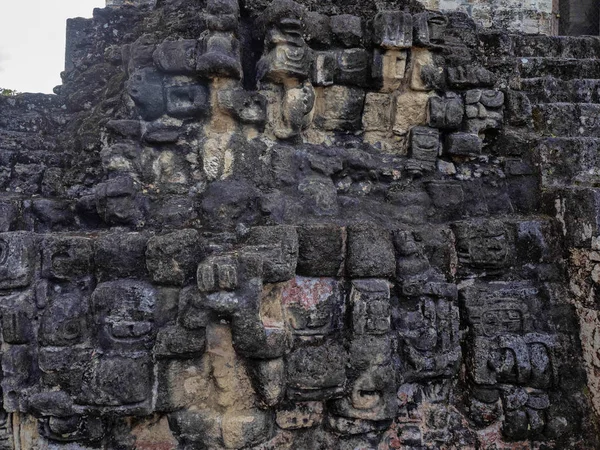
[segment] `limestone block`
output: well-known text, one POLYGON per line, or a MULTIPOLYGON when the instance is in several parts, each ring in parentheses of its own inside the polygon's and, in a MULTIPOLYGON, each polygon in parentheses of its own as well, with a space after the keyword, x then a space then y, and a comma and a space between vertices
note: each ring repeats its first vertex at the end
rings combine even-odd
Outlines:
POLYGON ((361 89, 335 85, 334 86, 323 88, 318 91, 315 121, 316 125, 328 131, 338 130, 342 131, 347 130, 355 130, 360 129, 361 123, 361 116, 365 99, 365 91, 361 89))
POLYGON ((407 51, 395 50, 384 50, 386 51, 375 50, 374 55, 372 74, 374 79, 378 80, 382 86, 380 90, 383 92, 392 92, 399 89, 405 77, 407 60, 407 51))
POLYGON ((430 98, 430 94, 423 92, 413 92, 409 91, 399 95, 396 99, 395 121, 393 127, 394 134, 405 135, 409 133, 410 129, 414 126, 426 125, 427 121, 427 106, 430 98))
POLYGON ((369 71, 370 55, 366 50, 359 48, 351 48, 336 52, 337 66, 335 76, 335 84, 349 85, 363 87, 367 84, 369 71))

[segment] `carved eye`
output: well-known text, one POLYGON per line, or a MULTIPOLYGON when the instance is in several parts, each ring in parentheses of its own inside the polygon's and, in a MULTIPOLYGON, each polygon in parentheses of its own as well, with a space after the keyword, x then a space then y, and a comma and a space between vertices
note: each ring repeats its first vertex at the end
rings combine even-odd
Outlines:
POLYGON ((4 264, 7 261, 8 257, 9 250, 8 243, 5 241, 0 239, 0 264, 4 264))
POLYGON ((63 335, 65 339, 74 339, 80 336, 81 330, 80 324, 78 320, 71 320, 64 325, 63 330, 63 335))

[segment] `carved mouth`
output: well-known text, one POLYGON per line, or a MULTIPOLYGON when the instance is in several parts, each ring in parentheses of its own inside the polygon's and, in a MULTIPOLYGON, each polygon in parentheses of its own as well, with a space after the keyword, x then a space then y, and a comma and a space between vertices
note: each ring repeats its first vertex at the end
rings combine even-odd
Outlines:
POLYGON ((122 321, 108 325, 111 336, 120 340, 128 340, 140 338, 150 333, 152 329, 152 322, 147 322, 122 321))

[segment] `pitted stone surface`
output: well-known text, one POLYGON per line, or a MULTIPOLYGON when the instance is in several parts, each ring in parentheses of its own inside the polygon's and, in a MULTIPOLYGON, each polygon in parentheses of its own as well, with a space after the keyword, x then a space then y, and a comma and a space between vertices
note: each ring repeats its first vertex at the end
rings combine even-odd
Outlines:
POLYGON ((485 9, 476 1, 471 11, 479 23, 487 18, 504 27, 487 29, 465 14, 428 11, 418 1, 360 1, 224 0, 192 1, 112 0, 91 19, 69 20, 66 70, 56 96, 26 94, 0 98, 0 225, 1 449, 343 449, 598 449, 594 423, 600 410, 599 359, 600 209, 597 166, 600 40, 596 38, 556 38, 515 33, 548 29, 547 2, 537 2, 541 15, 485 9))

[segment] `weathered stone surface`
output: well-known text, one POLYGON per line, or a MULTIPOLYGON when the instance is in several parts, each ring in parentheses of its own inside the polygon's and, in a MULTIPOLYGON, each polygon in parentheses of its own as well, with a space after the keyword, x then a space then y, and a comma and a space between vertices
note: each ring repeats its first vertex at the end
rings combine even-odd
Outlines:
POLYGON ((55 96, 28 94, 0 96, 0 318, 1 356, 0 449, 291 449, 486 448, 577 449, 599 447, 594 422, 600 412, 597 347, 600 271, 598 141, 600 39, 596 37, 557 37, 522 34, 553 28, 554 14, 549 1, 528 4, 454 1, 210 0, 206 2, 115 0, 88 19, 69 20, 65 71, 55 96))
POLYGON ((204 243, 196 230, 181 230, 166 235, 153 237, 149 240, 146 252, 147 267, 154 281, 161 284, 183 285, 190 280, 194 273, 197 265, 205 252, 204 243))

